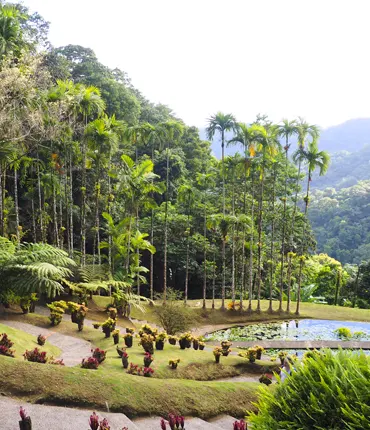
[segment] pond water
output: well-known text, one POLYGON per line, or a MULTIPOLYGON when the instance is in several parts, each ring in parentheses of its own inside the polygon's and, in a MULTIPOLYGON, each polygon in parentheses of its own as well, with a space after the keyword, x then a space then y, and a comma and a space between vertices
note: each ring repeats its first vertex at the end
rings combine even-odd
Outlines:
POLYGON ((270 323, 259 323, 217 331, 206 336, 208 340, 214 340, 219 341, 226 340, 237 341, 272 340, 338 340, 339 338, 335 330, 345 327, 351 331, 351 340, 370 340, 370 323, 360 322, 321 320, 305 319, 307 320, 294 320, 270 323))

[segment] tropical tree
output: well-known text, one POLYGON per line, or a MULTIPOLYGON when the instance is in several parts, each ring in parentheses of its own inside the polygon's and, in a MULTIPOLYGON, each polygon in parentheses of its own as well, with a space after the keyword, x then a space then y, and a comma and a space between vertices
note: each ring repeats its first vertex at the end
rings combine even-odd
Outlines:
POLYGON ((299 163, 300 166, 304 162, 307 166, 308 171, 307 178, 306 194, 304 198, 305 205, 304 216, 305 214, 305 219, 303 223, 302 242, 300 257, 300 262, 298 280, 297 302, 296 307, 296 315, 299 315, 300 299, 300 292, 302 281, 302 272, 305 258, 304 255, 307 250, 307 245, 305 237, 306 229, 306 220, 308 212, 310 186, 312 179, 312 175, 316 169, 319 169, 319 175, 321 176, 325 174, 329 166, 330 158, 329 154, 325 151, 319 151, 318 145, 316 140, 314 140, 310 142, 309 141, 307 149, 300 146, 294 155, 294 161, 299 163))
MULTIPOLYGON (((206 130, 208 139, 212 140, 216 133, 216 132, 220 133, 221 137, 222 161, 221 159, 222 175, 222 211, 224 218, 226 214, 225 201, 225 176, 224 159, 225 137, 225 132, 230 131, 236 131, 236 120, 233 115, 229 114, 223 114, 221 111, 212 116, 208 120, 208 126, 206 130)), ((226 244, 224 241, 222 244, 222 303, 221 308, 224 309, 225 307, 225 281, 226 259, 226 244)))
POLYGON ((184 127, 180 122, 174 121, 167 121, 158 125, 158 132, 161 137, 161 143, 165 145, 166 157, 166 189, 165 212, 165 220, 164 243, 164 250, 163 273, 163 298, 164 304, 166 303, 167 281, 167 263, 168 241, 168 208, 169 198, 170 158, 170 146, 176 142, 182 135, 184 131, 184 127))
MULTIPOLYGON (((285 169, 284 188, 283 207, 282 224, 281 247, 280 272, 280 285, 279 308, 279 312, 282 312, 283 295, 284 283, 284 269, 286 250, 286 242, 287 206, 287 193, 288 177, 289 155, 289 150, 291 146, 290 138, 298 134, 298 128, 296 120, 290 121, 286 119, 283 119, 282 124, 279 125, 279 136, 285 140, 284 152, 285 150, 285 169)), ((290 295, 288 290, 288 304, 290 300, 290 295)), ((289 305, 287 310, 288 312, 289 305)))

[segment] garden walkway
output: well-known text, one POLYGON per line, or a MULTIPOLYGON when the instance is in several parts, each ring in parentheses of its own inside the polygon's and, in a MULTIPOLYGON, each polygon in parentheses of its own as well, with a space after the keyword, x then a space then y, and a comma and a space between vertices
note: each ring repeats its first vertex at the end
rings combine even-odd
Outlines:
POLYGON ((36 337, 40 334, 47 337, 47 341, 51 344, 59 348, 62 352, 58 358, 63 360, 66 366, 70 366, 71 367, 81 363, 82 359, 91 355, 91 345, 89 342, 70 336, 54 332, 51 330, 24 323, 18 321, 6 320, 1 320, 1 323, 10 327, 23 331, 36 337))

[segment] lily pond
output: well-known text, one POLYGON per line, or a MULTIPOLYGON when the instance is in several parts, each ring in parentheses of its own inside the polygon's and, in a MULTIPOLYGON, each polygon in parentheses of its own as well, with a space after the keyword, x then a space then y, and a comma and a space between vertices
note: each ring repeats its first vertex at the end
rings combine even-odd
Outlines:
POLYGON ((207 340, 222 341, 222 340, 239 341, 278 340, 339 340, 370 340, 370 323, 326 320, 315 320, 307 319, 305 320, 294 320, 281 322, 265 323, 260 323, 239 327, 235 327, 211 333, 206 336, 207 340), (335 331, 341 328, 346 328, 350 330, 349 336, 344 339, 335 331))

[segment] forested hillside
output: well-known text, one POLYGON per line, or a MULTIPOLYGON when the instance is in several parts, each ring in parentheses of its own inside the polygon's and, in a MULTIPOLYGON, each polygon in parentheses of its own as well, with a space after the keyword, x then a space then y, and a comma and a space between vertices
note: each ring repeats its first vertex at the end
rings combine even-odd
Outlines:
POLYGON ((8 302, 14 293, 29 294, 34 289, 51 295, 69 288, 84 294, 88 292, 113 293, 118 299, 127 300, 133 293, 153 298, 157 291, 165 296, 169 287, 179 290, 185 298, 210 298, 221 297, 224 307, 226 298, 242 307, 245 300, 267 298, 279 300, 279 310, 286 298, 288 311, 291 299, 303 297, 304 288, 316 282, 322 270, 330 273, 330 292, 324 293, 335 303, 339 297, 332 292, 345 281, 340 264, 325 256, 314 259, 309 254, 315 250, 315 239, 307 219, 310 209, 311 181, 315 173, 326 174, 330 156, 320 147, 320 133, 317 127, 299 119, 273 124, 267 117, 259 116, 250 125, 237 121, 232 114, 217 113, 207 120, 206 138, 219 141, 222 159, 213 157, 209 141, 199 139, 198 129, 173 116, 169 107, 153 104, 131 85, 129 77, 121 70, 111 70, 99 62, 91 49, 78 46, 52 47, 46 43, 48 26, 39 15, 30 15, 23 6, 5 6, 0 7, 0 144, 0 229, 3 250, 11 267, 1 275, 0 294, 2 302, 8 302), (63 250, 75 264, 70 272, 56 271, 51 283, 45 280, 54 273, 49 266, 38 265, 28 269, 38 280, 27 286, 23 277, 17 277, 14 262, 27 242, 39 243, 41 251, 48 244, 63 250), (224 156, 225 146, 235 147, 239 152, 233 156, 224 156))

